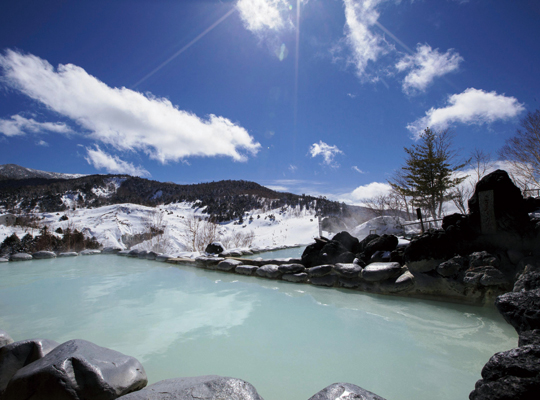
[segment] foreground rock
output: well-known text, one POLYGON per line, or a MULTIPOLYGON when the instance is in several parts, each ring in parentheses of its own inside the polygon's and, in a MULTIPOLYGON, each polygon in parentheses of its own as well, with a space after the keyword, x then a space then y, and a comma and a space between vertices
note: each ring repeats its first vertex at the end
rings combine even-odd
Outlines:
POLYGON ((527 345, 504 352, 497 353, 493 356, 484 367, 482 371, 482 379, 477 382, 474 391, 469 395, 470 400, 532 400, 540 398, 540 346, 531 345, 527 345))
POLYGON ((55 253, 51 251, 39 251, 32 254, 33 259, 48 259, 55 258, 57 257, 55 253))
POLYGON ((24 253, 15 253, 10 256, 10 261, 25 261, 32 260, 33 258, 30 254, 24 253))
POLYGON ((328 386, 311 397, 309 400, 385 400, 385 399, 356 385, 348 383, 335 383, 328 386))
POLYGON ((45 339, 32 339, 12 343, 0 348, 0 394, 4 392, 10 380, 15 374, 18 371, 29 364, 42 358, 59 345, 57 342, 45 339))
POLYGON ((10 337, 8 333, 3 330, 0 329, 0 348, 6 345, 10 344, 14 342, 12 338, 10 337))
POLYGON ((496 307, 508 323, 512 325, 517 330, 518 334, 527 331, 540 328, 540 288, 534 290, 519 292, 512 292, 504 294, 498 297, 495 302, 496 307))
POLYGON ((90 342, 82 340, 71 340, 58 346, 42 358, 29 364, 17 372, 10 381, 4 393, 4 399, 14 400, 33 399, 78 399, 113 400, 120 396, 142 388, 147 385, 147 378, 143 367, 136 359, 106 348, 100 347, 90 342))
POLYGON ((212 375, 195 377, 170 379, 158 382, 142 390, 121 397, 122 400, 219 400, 223 399, 242 400, 263 400, 252 385, 240 379, 212 375))

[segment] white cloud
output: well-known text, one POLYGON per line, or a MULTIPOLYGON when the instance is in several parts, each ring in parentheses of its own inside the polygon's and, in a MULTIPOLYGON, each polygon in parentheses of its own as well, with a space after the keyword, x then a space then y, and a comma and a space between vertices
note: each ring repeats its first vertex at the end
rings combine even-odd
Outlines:
POLYGON ((239 11, 241 18, 245 24, 247 29, 253 32, 257 32, 265 30, 278 30, 283 28, 292 24, 289 15, 289 2, 285 0, 239 0, 237 3, 237 8, 239 11))
POLYGON ((288 169, 293 173, 297 171, 298 167, 294 165, 290 164, 288 169))
POLYGON ((344 197, 354 202, 361 202, 368 199, 378 196, 389 194, 391 190, 391 186, 387 183, 373 182, 366 185, 359 186, 352 192, 344 197))
POLYGON ((130 163, 122 160, 117 156, 113 156, 104 152, 96 145, 96 149, 86 148, 87 152, 87 157, 85 157, 86 161, 97 169, 105 169, 107 172, 117 174, 128 174, 133 176, 150 177, 150 173, 141 166, 137 167, 130 163))
POLYGON ((189 112, 180 110, 168 100, 141 93, 125 88, 111 88, 79 67, 71 64, 59 65, 56 70, 48 62, 33 55, 25 55, 8 49, 4 55, 0 55, 0 67, 4 72, 4 82, 28 96, 42 103, 52 110, 71 119, 87 131, 89 137, 109 145, 119 150, 144 151, 151 158, 161 162, 176 161, 193 156, 228 156, 237 161, 247 161, 247 154, 255 155, 260 150, 260 144, 253 139, 244 128, 223 117, 211 115, 203 119, 189 112))
POLYGON ((356 166, 353 166, 350 168, 357 172, 361 174, 365 174, 365 172, 361 170, 356 166))
POLYGON ((495 92, 487 92, 473 88, 468 88, 462 93, 449 96, 446 107, 440 108, 432 108, 426 112, 426 116, 415 121, 406 127, 416 138, 427 127, 439 130, 447 128, 453 123, 478 124, 491 123, 498 120, 506 120, 515 117, 524 110, 524 106, 518 102, 516 98, 499 95, 495 92))
POLYGON ((20 115, 14 115, 7 119, 0 119, 0 132, 7 136, 18 136, 23 135, 26 133, 39 133, 45 131, 68 134, 72 132, 70 128, 66 124, 58 122, 57 123, 45 122, 38 122, 31 118, 26 118, 20 115))
POLYGON ((267 188, 277 192, 286 192, 288 191, 287 187, 283 186, 273 185, 266 185, 267 188))
POLYGON ((396 68, 400 71, 411 70, 404 79, 402 87, 404 92, 408 94, 413 94, 418 91, 425 91, 435 78, 442 76, 458 69, 460 63, 464 60, 459 54, 450 49, 444 54, 439 53, 438 49, 433 50, 429 45, 425 44, 424 45, 418 44, 415 54, 405 56, 396 64, 396 68))
POLYGON ((45 147, 49 147, 49 145, 46 141, 42 140, 38 140, 40 141, 36 142, 36 145, 45 147))
POLYGON ((343 0, 345 8, 345 16, 346 20, 345 29, 346 39, 348 44, 352 50, 352 58, 351 62, 355 65, 358 76, 363 79, 369 78, 366 70, 369 62, 375 62, 379 56, 387 52, 387 46, 381 35, 373 32, 371 28, 378 22, 379 14, 376 7, 385 0, 343 0))
POLYGON ((312 157, 321 156, 323 157, 323 164, 333 167, 339 167, 340 164, 334 163, 334 157, 338 154, 343 154, 343 152, 336 147, 338 146, 331 146, 321 141, 318 143, 314 143, 310 148, 310 153, 312 157))

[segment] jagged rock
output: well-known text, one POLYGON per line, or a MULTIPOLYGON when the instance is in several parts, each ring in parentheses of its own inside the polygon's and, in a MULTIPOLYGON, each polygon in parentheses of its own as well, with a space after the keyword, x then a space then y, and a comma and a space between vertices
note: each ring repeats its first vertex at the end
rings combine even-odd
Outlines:
POLYGON ((155 260, 159 253, 152 251, 148 251, 145 258, 148 260, 155 260))
POLYGON ((412 289, 415 285, 415 279, 413 275, 410 271, 406 271, 400 275, 393 284, 393 286, 392 291, 397 292, 405 291, 408 290, 412 289))
POLYGON ((331 265, 322 265, 310 268, 306 270, 310 278, 315 277, 321 277, 330 274, 333 270, 333 266, 331 265))
POLYGON ((121 400, 219 400, 223 399, 238 400, 263 400, 254 387, 247 382, 240 379, 212 375, 208 376, 204 376, 184 378, 177 378, 165 380, 153 384, 142 390, 120 397, 121 400))
POLYGON ((319 253, 326 243, 320 240, 307 246, 306 247, 301 257, 301 263, 307 268, 317 265, 315 263, 319 256, 319 253))
POLYGON ((386 280, 392 278, 399 276, 401 274, 402 268, 399 263, 392 263, 373 263, 366 266, 363 270, 361 275, 364 280, 373 282, 386 280))
POLYGON ((454 276, 466 267, 466 259, 461 256, 456 256, 451 259, 440 264, 436 269, 438 274, 444 277, 450 277, 454 276))
POLYGON ((467 271, 463 280, 463 283, 468 286, 477 286, 479 285, 487 287, 490 286, 505 286, 510 285, 508 281, 502 273, 502 272, 495 268, 490 266, 483 266, 481 267, 471 268, 467 271))
POLYGON ((391 251, 395 250, 398 244, 398 240, 397 236, 384 234, 369 242, 365 247, 363 251, 366 255, 370 256, 374 253, 378 251, 391 251))
POLYGON ((235 272, 239 274, 246 275, 253 275, 255 272, 259 267, 258 266, 248 265, 239 265, 235 268, 235 272))
POLYGON ((456 213, 444 217, 442 223, 442 228, 451 238, 463 241, 464 240, 471 240, 475 238, 476 234, 474 229, 473 229, 469 220, 469 216, 461 214, 456 213))
POLYGON ((515 328, 518 333, 535 329, 540 329, 540 288, 534 290, 519 292, 509 292, 497 297, 495 304, 497 308, 507 322, 515 328))
POLYGON ((340 275, 347 278, 358 278, 363 268, 360 266, 356 264, 352 263, 338 263, 334 265, 334 270, 340 275))
POLYGON ((521 333, 520 332, 518 346, 521 347, 521 346, 532 345, 540 346, 540 329, 533 329, 535 330, 525 331, 521 333))
POLYGON ((42 358, 60 344, 57 342, 45 339, 32 339, 11 343, 0 348, 0 394, 3 393, 12 377, 22 368, 33 362, 42 358))
POLYGON ((24 253, 15 253, 10 256, 10 261, 23 261, 32 260, 33 258, 30 254, 24 253))
POLYGON ((370 234, 367 236, 361 241, 359 243, 357 254, 363 252, 368 244, 379 237, 379 235, 375 234, 370 234))
POLYGON ((282 276, 282 280, 297 283, 304 283, 308 280, 308 276, 306 272, 302 272, 300 273, 293 274, 291 273, 285 274, 282 276))
POLYGON ((255 273, 260 276, 268 278, 273 279, 279 278, 282 274, 278 269, 278 265, 272 264, 267 264, 257 269, 255 273))
POLYGON ((6 345, 8 345, 14 342, 7 332, 1 329, 0 330, 0 348, 6 345))
POLYGON ((305 267, 301 264, 294 263, 296 264, 285 264, 278 266, 278 269, 281 273, 286 274, 297 274, 305 271, 305 267))
POLYGON ((165 254, 161 254, 161 255, 156 256, 155 261, 164 262, 165 262, 170 259, 174 258, 173 256, 165 254))
MULTIPOLYGON (((334 241, 329 241, 319 252, 319 256, 316 260, 315 265, 331 264, 341 261, 339 258, 341 254, 349 252, 340 242, 334 241)), ((354 260, 354 253, 353 258, 354 260)))
POLYGON ((351 235, 346 231, 342 231, 335 235, 332 239, 332 241, 336 241, 342 244, 349 252, 356 253, 360 251, 359 246, 359 240, 351 235))
POLYGON ((78 254, 85 256, 90 255, 94 255, 101 254, 101 250, 93 249, 85 249, 87 250, 83 250, 78 254))
POLYGON ((220 242, 213 242, 209 244, 208 244, 205 250, 206 253, 211 254, 220 254, 225 250, 223 246, 220 242))
POLYGON ((527 230, 529 223, 529 217, 527 212, 525 203, 520 190, 512 181, 507 172, 502 170, 496 170, 482 178, 476 185, 475 192, 468 202, 469 210, 469 219, 473 227, 479 232, 481 228, 480 206, 479 199, 479 193, 483 191, 493 191, 494 213, 497 231, 523 233, 527 230))
POLYGON ((15 400, 32 399, 71 399, 76 400, 83 399, 112 400, 123 395, 142 388, 147 384, 146 374, 143 367, 135 358, 127 356, 113 350, 101 347, 87 341, 77 339, 66 342, 55 348, 42 358, 29 364, 17 372, 10 381, 4 394, 5 399, 15 400))
POLYGON ((310 280, 313 285, 330 287, 334 286, 337 281, 338 281, 338 277, 335 275, 324 275, 326 276, 312 277, 311 276, 310 280))
POLYGON ((148 251, 144 250, 141 250, 137 255, 138 258, 141 259, 146 259, 147 253, 148 255, 148 251))
POLYGON ((50 251, 39 251, 32 254, 32 256, 33 259, 47 259, 56 258, 56 254, 54 252, 50 251))
POLYGON ((102 253, 105 254, 116 254, 121 251, 122 251, 122 248, 118 247, 109 246, 111 247, 106 247, 102 249, 102 253))
POLYGON ((76 257, 80 255, 76 252, 63 252, 58 255, 58 257, 76 257))
POLYGON ((242 262, 238 260, 229 259, 225 259, 217 264, 215 268, 215 269, 223 271, 231 271, 237 267, 238 266, 242 264, 242 262))
POLYGON ((335 383, 328 386, 311 397, 307 400, 385 400, 385 399, 356 385, 348 383, 335 383))
POLYGON ((495 256, 485 251, 477 252, 470 254, 469 259, 469 266, 474 268, 475 267, 487 266, 498 267, 500 266, 500 260, 495 256))
POLYGON ((538 399, 540 388, 540 346, 530 345, 526 345, 508 351, 497 353, 491 357, 482 370, 482 379, 477 382, 475 386, 475 390, 469 395, 470 400, 531 400, 538 399))
POLYGON ((514 284, 513 292, 527 291, 529 290, 540 289, 540 271, 533 271, 522 274, 514 284))

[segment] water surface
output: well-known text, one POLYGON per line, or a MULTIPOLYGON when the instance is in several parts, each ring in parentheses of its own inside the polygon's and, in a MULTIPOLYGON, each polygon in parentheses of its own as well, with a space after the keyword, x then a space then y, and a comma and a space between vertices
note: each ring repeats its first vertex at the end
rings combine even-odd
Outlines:
POLYGON ((479 378, 482 367, 493 354, 517 346, 517 335, 495 309, 376 295, 275 281, 110 255, 93 256, 1 264, 0 269, 0 326, 16 340, 40 337, 62 342, 75 338, 82 338, 136 357, 144 364, 150 383, 174 377, 214 374, 240 378, 252 383, 266 400, 305 400, 329 384, 340 381, 354 383, 391 400, 466 399, 479 378))

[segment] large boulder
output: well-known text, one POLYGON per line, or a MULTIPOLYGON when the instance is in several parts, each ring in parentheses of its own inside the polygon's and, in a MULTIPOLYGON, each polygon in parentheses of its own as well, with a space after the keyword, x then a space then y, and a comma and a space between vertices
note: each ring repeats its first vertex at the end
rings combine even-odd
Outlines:
POLYGON ((509 282, 506 278, 503 273, 496 268, 489 266, 480 266, 482 267, 471 268, 467 270, 463 279, 463 283, 467 286, 472 287, 477 287, 481 286, 488 287, 494 286, 507 287, 511 287, 509 282))
POLYGON ((460 256, 456 256, 440 264, 436 269, 438 274, 444 277, 452 277, 456 275, 461 271, 466 268, 467 261, 464 257, 460 256))
POLYGON ((33 259, 48 259, 55 258, 57 257, 55 253, 51 251, 39 251, 32 254, 33 259))
POLYGON ((528 290, 540 289, 540 271, 531 271, 521 275, 517 280, 514 285, 513 292, 529 291, 528 290))
POLYGON ((255 274, 259 276, 268 278, 272 279, 276 279, 280 277, 283 273, 278 269, 278 265, 272 264, 268 264, 262 266, 255 271, 255 274))
POLYGON ((493 215, 495 219, 496 231, 523 233, 528 228, 529 222, 529 218, 524 200, 520 190, 512 181, 507 172, 502 170, 496 170, 482 178, 476 185, 475 192, 468 202, 470 216, 469 217, 471 224, 477 231, 481 231, 480 193, 483 192, 492 191, 493 195, 493 215))
POLYGON ((482 379, 477 382, 475 386, 475 390, 469 395, 470 400, 534 400, 539 398, 540 390, 540 346, 530 345, 526 345, 508 351, 497 353, 491 357, 482 370, 482 379))
POLYGON ((305 267, 301 264, 294 263, 290 264, 283 264, 279 266, 278 265, 278 269, 281 273, 286 274, 296 274, 301 273, 305 271, 305 267))
POLYGON ((334 265, 334 270, 341 276, 348 278, 358 278, 363 269, 360 265, 352 263, 338 263, 334 265))
POLYGON ((246 275, 253 275, 255 272, 259 267, 258 266, 248 265, 239 265, 235 268, 235 272, 239 274, 246 275))
POLYGON ((223 246, 220 242, 213 242, 209 244, 208 244, 205 250, 206 253, 211 254, 220 254, 225 250, 223 246))
POLYGON ((333 272, 333 265, 322 265, 314 267, 306 269, 308 275, 310 278, 315 277, 321 277, 329 274, 333 272))
POLYGON ((372 255, 378 251, 393 251, 398 246, 398 240, 397 236, 384 234, 379 237, 371 241, 365 245, 363 252, 368 256, 372 255))
POLYGON ((319 253, 319 257, 315 265, 329 264, 333 264, 337 262, 343 262, 345 261, 339 257, 344 253, 349 253, 352 255, 352 259, 350 261, 354 260, 354 254, 350 253, 347 248, 337 241, 331 240, 321 249, 319 253))
POLYGON ((335 383, 328 386, 311 397, 307 400, 385 400, 385 399, 356 385, 348 383, 335 383))
POLYGON ((307 268, 317 265, 316 263, 318 260, 320 250, 321 250, 328 241, 316 240, 315 242, 307 246, 306 247, 301 257, 301 261, 303 265, 307 268))
POLYGON ((540 329, 540 289, 520 292, 509 292, 497 297, 495 304, 497 308, 507 322, 515 328, 518 334, 525 331, 536 329, 540 329))
POLYGON ((234 378, 211 375, 209 376, 203 376, 183 378, 177 378, 165 380, 153 384, 142 390, 119 397, 123 400, 219 400, 223 399, 240 400, 263 400, 252 385, 245 381, 234 378))
POLYGON ((346 231, 342 231, 335 235, 331 240, 336 241, 342 244, 349 252, 356 253, 360 251, 359 246, 359 240, 348 232, 346 231))
POLYGON ((413 239, 405 249, 403 257, 404 261, 407 263, 424 260, 447 260, 455 255, 457 248, 457 243, 443 230, 429 230, 418 237, 413 239))
POLYGON ((217 264, 215 268, 216 270, 227 271, 231 271, 235 269, 237 267, 243 263, 239 260, 229 259, 225 259, 217 264))
POLYGON ((142 389, 147 383, 147 378, 143 367, 135 358, 124 355, 116 351, 98 346, 90 342, 76 339, 66 342, 55 348, 42 358, 27 365, 21 369, 13 376, 4 393, 4 399, 14 400, 33 399, 76 400, 82 399, 105 400, 111 400, 136 390, 142 389))
POLYGON ((361 275, 364 280, 374 282, 378 281, 382 281, 400 276, 402 272, 402 268, 399 263, 391 262, 385 263, 372 263, 366 266, 363 270, 361 275))
POLYGON ((32 260, 33 258, 30 254, 24 253, 15 253, 10 256, 10 261, 25 261, 32 260))
POLYGON ((9 382, 16 372, 29 364, 42 358, 59 345, 57 342, 45 339, 32 339, 12 343, 0 348, 0 394, 4 392, 9 382))
POLYGON ((303 272, 299 273, 295 274, 289 273, 285 274, 282 276, 282 280, 295 283, 303 283, 307 282, 308 278, 308 277, 307 273, 303 272))

